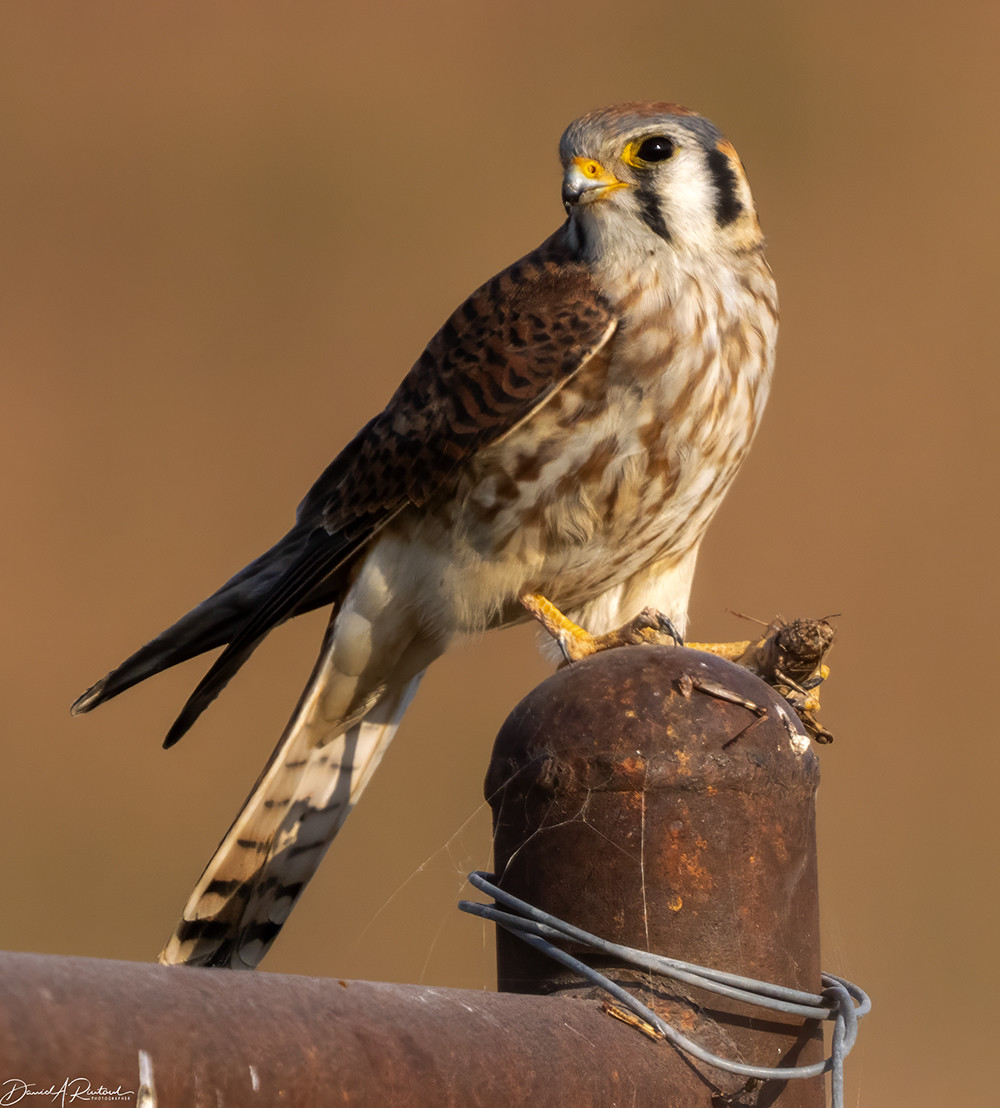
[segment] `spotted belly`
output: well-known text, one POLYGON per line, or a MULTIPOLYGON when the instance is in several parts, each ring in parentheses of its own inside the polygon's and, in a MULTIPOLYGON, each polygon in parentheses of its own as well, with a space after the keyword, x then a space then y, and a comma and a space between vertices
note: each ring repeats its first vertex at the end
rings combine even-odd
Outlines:
POLYGON ((444 610, 441 622, 471 632, 521 615, 516 598, 527 591, 540 592, 570 611, 656 565, 661 574, 684 562, 695 548, 749 446, 750 432, 734 426, 728 434, 712 434, 711 421, 676 426, 650 395, 607 383, 600 404, 591 405, 585 390, 571 390, 478 459, 440 510, 424 520, 422 548, 448 551, 434 560, 431 586, 444 610))

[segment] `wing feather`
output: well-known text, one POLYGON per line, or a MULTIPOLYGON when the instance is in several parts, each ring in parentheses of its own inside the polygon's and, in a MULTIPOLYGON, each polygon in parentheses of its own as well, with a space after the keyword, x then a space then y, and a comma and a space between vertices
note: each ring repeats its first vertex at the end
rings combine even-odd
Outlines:
POLYGON ((265 555, 197 608, 199 634, 188 642, 193 612, 84 693, 73 710, 86 711, 135 683, 185 658, 224 643, 230 644, 195 689, 167 736, 166 746, 176 742, 220 692, 269 631, 289 617, 324 602, 337 601, 339 590, 326 584, 363 551, 374 535, 402 510, 450 493, 465 462, 530 416, 609 341, 618 323, 596 288, 586 265, 575 256, 565 226, 537 249, 484 284, 453 312, 401 383, 382 413, 369 422, 326 469, 299 505, 293 543, 277 544, 284 563, 276 568, 265 555))

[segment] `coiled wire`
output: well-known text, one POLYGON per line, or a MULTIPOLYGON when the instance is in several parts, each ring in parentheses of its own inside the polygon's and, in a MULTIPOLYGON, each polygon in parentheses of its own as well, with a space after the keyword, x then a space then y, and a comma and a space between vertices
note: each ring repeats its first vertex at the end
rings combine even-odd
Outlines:
POLYGON ((861 988, 833 974, 822 973, 823 992, 817 995, 669 958, 610 942, 561 920, 505 892, 494 884, 494 875, 477 870, 468 876, 470 885, 494 899, 493 905, 461 900, 459 910, 490 920, 607 992, 674 1046, 707 1064, 738 1075, 765 1080, 804 1079, 831 1072, 832 1108, 843 1108, 843 1062, 856 1042, 859 1020, 871 1010, 871 1000, 861 988), (775 1067, 753 1066, 711 1053, 673 1027, 626 990, 554 944, 553 940, 572 942, 675 981, 756 1006, 809 1019, 834 1021, 831 1054, 824 1061, 808 1065, 775 1067))

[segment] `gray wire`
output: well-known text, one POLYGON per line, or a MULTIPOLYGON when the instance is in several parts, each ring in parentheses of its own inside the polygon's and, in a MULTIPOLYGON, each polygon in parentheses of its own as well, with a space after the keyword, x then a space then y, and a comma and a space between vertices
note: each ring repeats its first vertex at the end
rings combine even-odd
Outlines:
POLYGON ((462 911, 490 920, 607 992, 678 1048, 708 1064, 734 1074, 766 1080, 808 1079, 831 1071, 832 1107, 843 1108, 843 1063, 856 1041, 858 1021, 871 1010, 871 1000, 861 988, 832 974, 821 974, 824 991, 818 994, 796 990, 627 947, 600 938, 555 917, 496 887, 492 874, 477 871, 469 875, 470 884, 495 900, 493 905, 461 900, 458 906, 462 911), (701 989, 764 1008, 809 1019, 834 1021, 831 1056, 822 1062, 801 1066, 777 1067, 752 1066, 715 1055, 679 1032, 625 989, 555 945, 551 940, 569 940, 637 967, 701 989))

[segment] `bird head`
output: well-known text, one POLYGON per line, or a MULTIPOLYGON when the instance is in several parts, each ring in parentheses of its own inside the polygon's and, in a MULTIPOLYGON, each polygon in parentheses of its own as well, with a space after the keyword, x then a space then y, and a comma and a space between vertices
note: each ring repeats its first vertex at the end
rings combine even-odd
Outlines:
POLYGON ((628 103, 595 111, 574 121, 565 131, 559 147, 564 171, 562 199, 587 251, 598 253, 613 246, 648 253, 669 249, 703 254, 756 248, 763 240, 743 166, 735 150, 710 121, 676 105, 665 103, 628 103))

